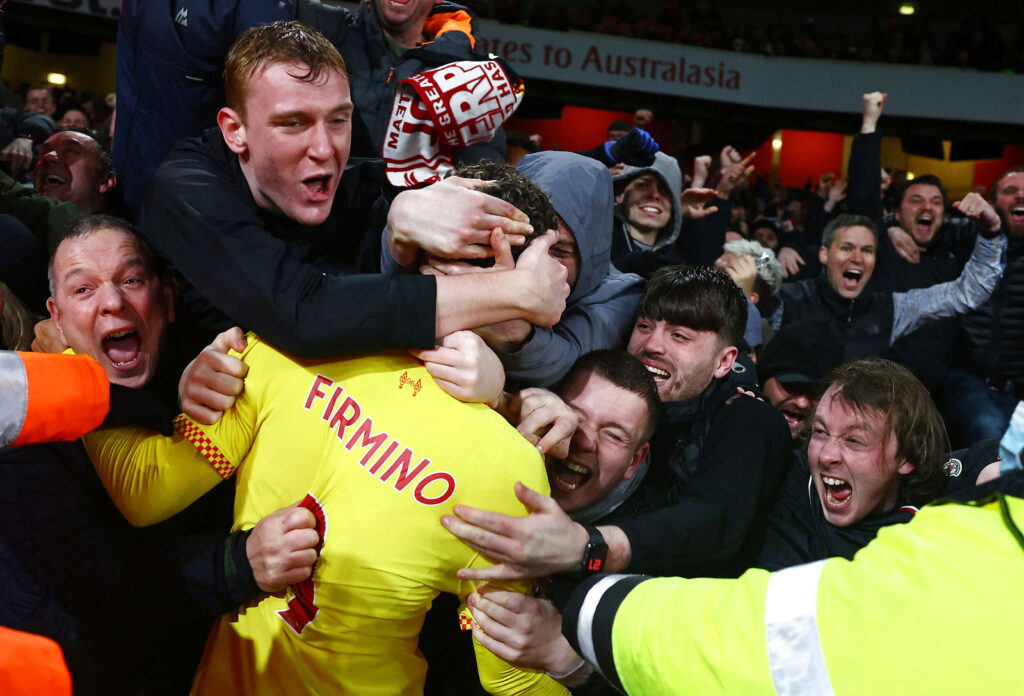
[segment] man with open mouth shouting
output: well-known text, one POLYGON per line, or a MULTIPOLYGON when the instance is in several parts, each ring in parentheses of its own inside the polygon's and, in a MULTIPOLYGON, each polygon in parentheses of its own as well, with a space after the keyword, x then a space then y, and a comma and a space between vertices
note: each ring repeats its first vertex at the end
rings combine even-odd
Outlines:
POLYGON ((927 390, 905 367, 884 359, 875 358, 848 363, 833 370, 824 381, 828 385, 812 416, 806 457, 799 453, 770 514, 756 566, 772 570, 834 556, 850 558, 873 538, 883 526, 910 521, 918 507, 936 498, 945 488, 944 453, 948 446, 944 424, 927 390))
POLYGON ((103 218, 97 218, 96 228, 86 227, 85 233, 63 240, 55 252, 51 267, 51 295, 47 304, 62 340, 77 351, 91 354, 118 383, 135 389, 147 384, 154 374, 164 342, 167 325, 174 320, 175 285, 160 282, 151 271, 153 261, 150 252, 131 234, 120 228, 112 218, 108 225, 103 218))
POLYGON ((110 202, 109 195, 117 183, 117 179, 111 167, 109 157, 93 136, 86 131, 76 128, 60 129, 47 139, 40 148, 39 159, 33 171, 33 184, 36 191, 52 198, 73 203, 84 212, 93 213, 106 210, 110 202))
POLYGON ((989 300, 961 320, 961 330, 956 337, 954 369, 949 372, 945 413, 950 420, 963 430, 968 442, 1001 436, 1018 401, 1024 397, 1024 325, 1017 310, 1024 287, 1024 169, 1018 167, 1004 173, 995 183, 992 197, 1005 222, 1008 239, 1006 270, 989 300))
POLYGON ((782 286, 781 294, 783 303, 783 326, 802 319, 812 319, 830 324, 844 346, 844 360, 887 355, 890 346, 900 338, 928 322, 965 313, 977 307, 989 297, 1003 271, 1002 257, 1006 242, 999 218, 990 204, 977 194, 971 192, 955 205, 966 215, 981 222, 979 235, 972 254, 960 276, 954 281, 901 292, 864 292, 875 268, 878 235, 876 225, 866 216, 843 214, 831 221, 824 230, 819 256, 824 269, 822 276, 782 286))
POLYGON ((218 127, 179 143, 162 163, 143 202, 139 229, 182 277, 182 323, 220 331, 239 324, 289 352, 306 357, 333 357, 407 347, 432 348, 436 338, 456 330, 515 319, 549 327, 559 320, 569 291, 564 268, 540 249, 526 254, 513 270, 453 277, 380 276, 378 239, 385 222, 400 240, 413 228, 457 239, 461 258, 493 256, 487 242, 493 229, 502 228, 512 245, 521 245, 532 229, 523 212, 456 179, 400 193, 388 207, 382 192, 383 171, 378 161, 350 159, 353 107, 346 65, 336 49, 321 33, 297 22, 276 22, 247 29, 234 43, 225 60, 225 107, 218 112, 218 127))
MULTIPOLYGON (((186 692, 211 620, 217 613, 235 610, 240 604, 307 578, 315 559, 314 515, 306 510, 287 509, 264 516, 253 530, 227 534, 233 495, 229 488, 213 493, 168 524, 141 532, 118 515, 79 441, 0 449, 0 577, 0 603, 5 625, 45 633, 69 648, 65 654, 76 686, 83 693, 139 693, 158 688, 186 692)), ((169 428, 178 380, 174 364, 182 361, 191 341, 168 330, 175 313, 176 285, 154 264, 154 256, 129 223, 106 215, 81 216, 58 237, 50 268, 52 296, 48 303, 61 339, 80 355, 87 354, 99 365, 101 384, 55 370, 48 374, 51 393, 78 382, 106 398, 109 380, 111 420, 169 428)), ((29 416, 42 407, 53 429, 64 416, 59 407, 29 401, 29 416)), ((75 405, 81 412, 96 412, 82 397, 75 405)), ((17 394, 4 388, 3 401, 16 401, 17 394)))
MULTIPOLYGON (((746 298, 727 274, 702 266, 689 267, 667 266, 654 272, 641 298, 627 351, 637 357, 653 378, 664 410, 650 443, 650 465, 640 485, 617 509, 593 521, 599 526, 589 528, 570 519, 553 500, 529 491, 516 490, 532 512, 527 518, 514 519, 462 506, 441 520, 448 530, 490 557, 503 562, 490 568, 461 570, 460 578, 484 580, 538 576, 576 571, 629 571, 660 574, 733 574, 749 566, 755 550, 747 536, 762 522, 788 462, 789 432, 781 415, 767 403, 739 394, 730 375, 746 320, 746 298)), ((570 493, 593 480, 571 467, 554 467, 552 488, 570 493)), ((571 384, 562 397, 576 400, 579 385, 571 384)))

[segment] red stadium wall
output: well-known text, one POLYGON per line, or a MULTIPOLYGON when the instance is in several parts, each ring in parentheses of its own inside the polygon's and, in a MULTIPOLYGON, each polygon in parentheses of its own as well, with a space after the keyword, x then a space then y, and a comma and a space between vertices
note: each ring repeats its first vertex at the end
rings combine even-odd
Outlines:
POLYGON ((974 172, 974 186, 984 186, 987 192, 1001 174, 1011 168, 1024 165, 1024 147, 1018 146, 1005 146, 1002 159, 996 160, 980 160, 975 163, 974 172))
POLYGON ((822 173, 830 171, 841 177, 843 169, 843 151, 844 139, 841 134, 822 132, 791 130, 783 130, 779 164, 779 177, 782 185, 802 188, 809 178, 815 182, 822 173))
MULTIPOLYGON (((592 148, 604 142, 608 126, 613 120, 622 119, 632 124, 632 113, 570 106, 564 106, 561 119, 525 119, 514 117, 506 124, 506 129, 519 131, 528 135, 538 134, 542 136, 541 148, 575 152, 592 148)), ((652 135, 666 152, 672 153, 671 132, 671 125, 667 120, 655 118, 650 130, 652 135)))

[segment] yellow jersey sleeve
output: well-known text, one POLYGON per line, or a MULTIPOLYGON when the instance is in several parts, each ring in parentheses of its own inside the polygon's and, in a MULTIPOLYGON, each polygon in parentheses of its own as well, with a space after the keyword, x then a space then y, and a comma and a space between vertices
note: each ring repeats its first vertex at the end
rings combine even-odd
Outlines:
MULTIPOLYGON (((270 369, 257 367, 254 379, 247 379, 243 392, 234 403, 214 425, 199 424, 185 414, 180 414, 174 421, 175 428, 208 463, 217 474, 224 479, 231 478, 250 450, 254 441, 259 414, 256 393, 262 372, 270 369)), ((229 354, 239 357, 252 369, 253 363, 260 364, 260 355, 266 351, 265 345, 251 333, 247 335, 248 346, 241 354, 232 350, 229 354)))
MULTIPOLYGON (((489 694, 517 694, 566 695, 570 693, 568 689, 540 671, 515 667, 492 653, 474 639, 473 644, 480 683, 489 694)), ((460 627, 464 630, 472 630, 472 615, 465 602, 468 594, 476 589, 477 582, 469 581, 459 581, 459 597, 460 601, 459 616, 460 627)), ((488 581, 487 585, 510 591, 532 595, 532 583, 529 579, 516 581, 488 581)), ((476 554, 467 567, 473 568, 488 567, 494 563, 480 554, 476 554)))
MULTIPOLYGON (((174 421, 179 434, 169 438, 136 428, 116 428, 96 431, 84 437, 87 451, 111 499, 130 523, 139 526, 155 524, 179 512, 234 473, 252 445, 258 411, 251 389, 247 389, 217 423, 211 426, 201 425, 182 413, 174 421)), ((254 347, 263 345, 250 333, 247 349, 239 356, 246 361, 254 347)))
POLYGON ((569 690, 543 672, 539 671, 516 668, 495 655, 474 640, 473 645, 475 652, 480 683, 488 693, 496 695, 518 695, 561 696, 570 694, 569 690))
POLYGON ((179 512, 220 483, 221 478, 189 442, 180 436, 164 437, 139 428, 113 428, 94 431, 83 438, 88 454, 108 494, 129 523, 139 527, 159 523, 179 512))

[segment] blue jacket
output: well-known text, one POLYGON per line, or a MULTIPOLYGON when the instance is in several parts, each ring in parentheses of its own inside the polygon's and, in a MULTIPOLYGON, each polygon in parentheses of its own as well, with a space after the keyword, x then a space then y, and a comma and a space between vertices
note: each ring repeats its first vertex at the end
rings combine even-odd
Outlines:
POLYGON ((225 101, 223 72, 225 55, 239 33, 252 26, 292 18, 293 10, 291 0, 146 0, 124 0, 118 26, 116 73, 117 117, 113 147, 114 168, 123 187, 125 202, 137 217, 146 190, 159 164, 177 141, 185 137, 199 135, 204 129, 215 126, 217 113, 225 101))

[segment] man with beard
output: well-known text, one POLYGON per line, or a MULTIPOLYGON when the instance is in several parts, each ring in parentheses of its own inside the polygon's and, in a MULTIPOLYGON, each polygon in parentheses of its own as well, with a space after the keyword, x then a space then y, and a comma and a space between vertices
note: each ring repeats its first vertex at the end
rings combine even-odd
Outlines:
POLYGON ((1024 397, 1024 325, 1019 312, 1024 284, 1024 169, 1018 167, 1003 174, 993 186, 993 202, 1003 217, 1009 239, 1006 270, 989 299, 974 311, 963 317, 955 346, 954 365, 947 382, 946 412, 952 423, 962 430, 969 444, 983 439, 999 437, 1005 429, 1017 401, 1024 397))

